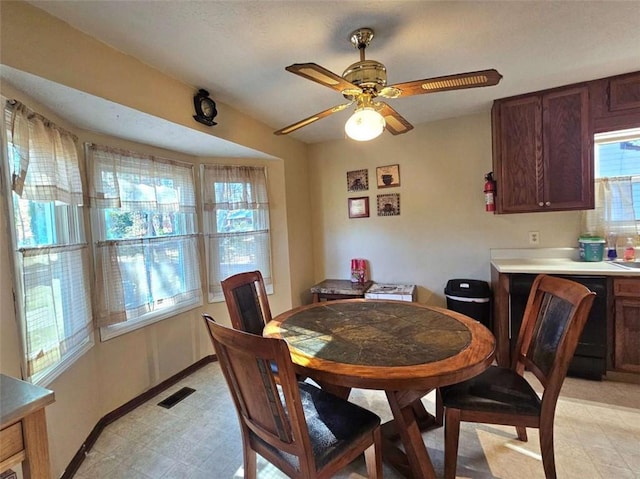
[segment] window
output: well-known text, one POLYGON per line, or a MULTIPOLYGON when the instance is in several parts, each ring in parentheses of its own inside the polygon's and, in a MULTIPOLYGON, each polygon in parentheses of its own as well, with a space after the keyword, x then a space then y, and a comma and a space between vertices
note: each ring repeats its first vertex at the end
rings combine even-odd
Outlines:
POLYGON ((101 330, 101 338, 106 339, 143 326, 199 305, 202 301, 200 277, 193 171, 192 166, 173 161, 95 145, 86 145, 90 173, 91 213, 96 261, 97 307, 96 313, 101 330))
POLYGON ((247 271, 261 270, 268 294, 273 292, 273 284, 271 272, 271 259, 269 217, 269 207, 266 182, 266 172, 264 167, 212 165, 203 165, 203 176, 204 217, 208 272, 208 292, 209 302, 222 301, 223 297, 220 281, 234 274, 247 271))
POLYGON ((88 246, 85 240, 82 206, 82 186, 75 137, 18 102, 7 102, 4 118, 7 136, 7 156, 10 178, 9 204, 12 210, 14 264, 17 272, 16 300, 24 353, 24 378, 34 383, 47 384, 93 345, 92 320, 88 274, 88 246))
POLYGON ((584 219, 583 231, 594 233, 604 237, 616 236, 620 238, 629 237, 635 238, 640 232, 640 129, 627 130, 597 134, 594 141, 595 147, 594 155, 595 175, 595 210, 585 212, 584 219))
POLYGON ((635 219, 640 221, 640 129, 634 129, 596 135, 595 140, 595 174, 596 178, 627 178, 631 180, 632 186, 632 200, 635 213, 635 219))

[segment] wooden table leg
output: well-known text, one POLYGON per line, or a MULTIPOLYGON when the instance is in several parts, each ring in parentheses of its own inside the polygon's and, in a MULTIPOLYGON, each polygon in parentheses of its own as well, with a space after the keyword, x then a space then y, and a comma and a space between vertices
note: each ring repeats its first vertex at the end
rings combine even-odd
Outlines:
MULTIPOLYGON (((420 400, 419 394, 424 395, 429 391, 408 393, 404 391, 385 391, 394 419, 394 429, 401 440, 405 450, 405 454, 392 444, 389 437, 383 439, 383 457, 388 461, 400 472, 407 477, 415 479, 435 479, 436 475, 421 434, 421 422, 425 421, 422 410, 428 417, 429 415, 421 404, 417 406, 416 402, 420 400)), ((435 424, 433 420, 427 422, 435 424)))

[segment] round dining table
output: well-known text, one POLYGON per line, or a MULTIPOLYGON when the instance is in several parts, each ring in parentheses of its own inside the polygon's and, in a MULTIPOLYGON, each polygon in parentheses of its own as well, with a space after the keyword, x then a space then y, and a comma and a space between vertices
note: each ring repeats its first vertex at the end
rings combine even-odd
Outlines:
POLYGON ((422 431, 443 424, 440 413, 436 417, 425 410, 421 398, 435 388, 463 381, 484 371, 493 361, 495 349, 495 338, 485 326, 470 317, 450 310, 412 302, 359 299, 350 299, 309 304, 281 313, 265 326, 264 336, 283 338, 287 343, 297 372, 302 376, 311 378, 328 391, 347 398, 352 388, 384 390, 394 419, 383 425, 383 458, 404 475, 416 479, 435 479, 435 472, 422 437, 422 431), (404 450, 399 449, 396 444, 399 437, 404 450))

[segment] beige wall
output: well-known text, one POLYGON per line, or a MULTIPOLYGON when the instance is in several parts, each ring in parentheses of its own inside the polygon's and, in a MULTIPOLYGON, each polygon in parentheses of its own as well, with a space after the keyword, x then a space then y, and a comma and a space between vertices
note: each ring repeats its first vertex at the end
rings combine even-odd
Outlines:
POLYGON ((282 160, 284 164, 284 178, 285 208, 287 217, 286 232, 288 241, 289 271, 293 304, 298 304, 313 276, 309 262, 292 260, 307 256, 307 245, 311 243, 308 189, 304 186, 308 175, 305 145, 291 138, 274 136, 272 129, 218 101, 218 118, 225 118, 214 129, 193 122, 192 101, 195 86, 185 84, 167 76, 135 59, 113 49, 25 2, 0 2, 0 60, 3 64, 146 113, 271 155, 282 160), (286 205, 297 205, 293 209, 286 205))
MULTIPOLYGON (((219 115, 226 120, 212 130, 194 123, 190 104, 195 87, 171 79, 130 57, 117 52, 23 2, 0 2, 0 59, 3 64, 272 155, 280 160, 268 162, 273 234, 275 292, 270 301, 274 314, 310 300, 308 287, 323 278, 348 278, 350 257, 368 258, 373 279, 379 282, 405 282, 419 285, 419 301, 444 305, 443 290, 447 279, 458 277, 489 279, 489 248, 527 247, 527 231, 539 231, 543 247, 575 245, 579 221, 579 213, 555 213, 496 216, 483 212, 483 174, 491 169, 491 141, 489 112, 420 126, 399 138, 387 134, 366 144, 342 140, 307 147, 287 137, 275 137, 269 128, 223 104, 218 104, 219 115), (375 167, 399 163, 402 186, 378 191, 375 185, 375 167), (380 192, 401 194, 401 216, 377 217, 375 210, 376 195, 380 192), (365 193, 347 194, 346 171, 368 168, 370 187, 365 193), (348 219, 347 197, 365 195, 370 197, 371 218, 348 219)), ((204 310, 227 322, 225 305, 219 303, 191 311, 97 345, 50 385, 58 400, 47 409, 54 478, 60 475, 100 417, 211 352, 199 315, 204 310)), ((3 207, 0 240, 0 371, 19 376, 20 354, 18 336, 11 305, 7 234, 3 207)), ((83 140, 90 140, 169 156, 168 152, 97 135, 69 125, 83 140)), ((28 99, 2 84, 2 93, 14 95, 35 109, 28 99)), ((195 163, 222 160, 218 159, 176 156, 195 163)))
MULTIPOLYGON (((308 260, 311 238, 306 147, 295 140, 274 136, 270 128, 218 102, 219 117, 226 119, 213 129, 195 123, 192 118, 192 97, 196 87, 181 83, 147 66, 100 43, 24 2, 0 2, 0 60, 3 64, 138 110, 271 155, 278 160, 197 158, 95 134, 81 129, 81 125, 70 125, 19 91, 19 86, 0 85, 0 94, 19 100, 77 134, 81 142, 91 141, 196 163, 213 162, 267 165, 270 197, 273 257, 274 295, 269 297, 272 310, 276 314, 302 302, 313 280, 313 264, 308 260)), ((47 411, 53 477, 59 477, 101 417, 212 352, 200 315, 204 310, 226 323, 228 316, 224 303, 214 303, 103 342, 96 336, 96 345, 66 371, 47 386, 55 391, 56 401, 47 411)), ((20 345, 16 321, 11 309, 11 272, 4 198, 0 217, 2 232, 0 238, 0 372, 20 377, 20 345)))
POLYGON ((421 125, 409 133, 395 137, 387 133, 369 143, 359 143, 345 140, 314 145, 310 149, 310 169, 313 224, 315 280, 350 277, 350 258, 360 257, 368 259, 372 279, 378 282, 418 284, 419 301, 435 305, 445 305, 444 288, 449 278, 490 279, 489 257, 491 248, 528 248, 528 231, 539 231, 541 240, 540 247, 576 246, 581 216, 576 212, 493 215, 484 211, 484 174, 492 169, 490 112, 421 125), (376 167, 399 163, 401 183, 399 187, 378 189, 375 180, 376 167), (376 195, 399 192, 401 209, 400 216, 377 217, 376 195), (363 192, 347 193, 346 171, 368 169, 370 190, 363 192), (347 197, 369 196, 370 201, 370 218, 348 219, 347 197))
MULTIPOLYGON (((213 352, 201 318, 201 313, 206 311, 221 321, 228 323, 228 314, 224 303, 206 304, 206 298, 204 306, 101 343, 98 332, 95 336, 96 345, 69 369, 47 386, 56 392, 56 402, 47 408, 52 464, 56 476, 62 472, 100 418, 150 388, 213 352)), ((0 92, 5 97, 17 99, 78 135, 80 145, 87 141, 180 160, 193 163, 214 163, 262 165, 267 167, 271 209, 270 214, 272 228, 274 293, 269 299, 272 311, 276 313, 289 309, 292 305, 288 250, 284 162, 279 160, 196 158, 81 130, 59 118, 55 114, 9 85, 2 85, 0 92)), ((20 378, 20 348, 15 318, 9 307, 0 309, 0 371, 20 378)), ((2 282, 2 304, 12 304, 11 291, 11 268, 9 262, 9 234, 6 230, 5 205, 0 216, 4 231, 0 238, 0 278, 2 282)), ((308 283, 299 288, 306 290, 310 287, 308 283)))

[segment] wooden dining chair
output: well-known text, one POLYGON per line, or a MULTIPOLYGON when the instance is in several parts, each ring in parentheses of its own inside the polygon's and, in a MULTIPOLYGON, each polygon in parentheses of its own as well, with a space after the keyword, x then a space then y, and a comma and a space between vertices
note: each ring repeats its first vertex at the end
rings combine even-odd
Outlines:
POLYGON ((511 368, 492 366, 479 375, 461 383, 441 388, 439 392, 445 411, 445 479, 453 479, 456 474, 460 421, 510 425, 516 426, 517 436, 520 441, 527 441, 526 427, 539 429, 543 467, 547 479, 556 479, 553 436, 555 409, 562 384, 595 296, 587 287, 569 280, 540 274, 535 280, 529 296, 511 368), (525 368, 531 371, 544 387, 541 399, 523 375, 525 368))
POLYGON ((236 274, 220 281, 233 328, 260 335, 264 327, 272 318, 263 277, 260 271, 250 271, 236 274))
MULTIPOLYGON (((263 277, 260 271, 255 271, 238 273, 223 280, 221 284, 232 326, 237 329, 261 336, 264 327, 272 318, 263 277)), ((277 375, 277 364, 271 363, 272 371, 277 375)), ((304 376, 299 375, 298 380, 305 380, 304 376)))
POLYGON ((322 390, 314 385, 297 380, 287 344, 284 340, 259 336, 223 326, 210 319, 204 319, 238 414, 243 444, 244 478, 256 478, 256 454, 259 454, 293 479, 330 478, 364 452, 367 470, 369 478, 382 478, 380 418, 372 412, 322 390), (273 362, 277 364, 279 379, 277 383, 269 365, 273 362))

